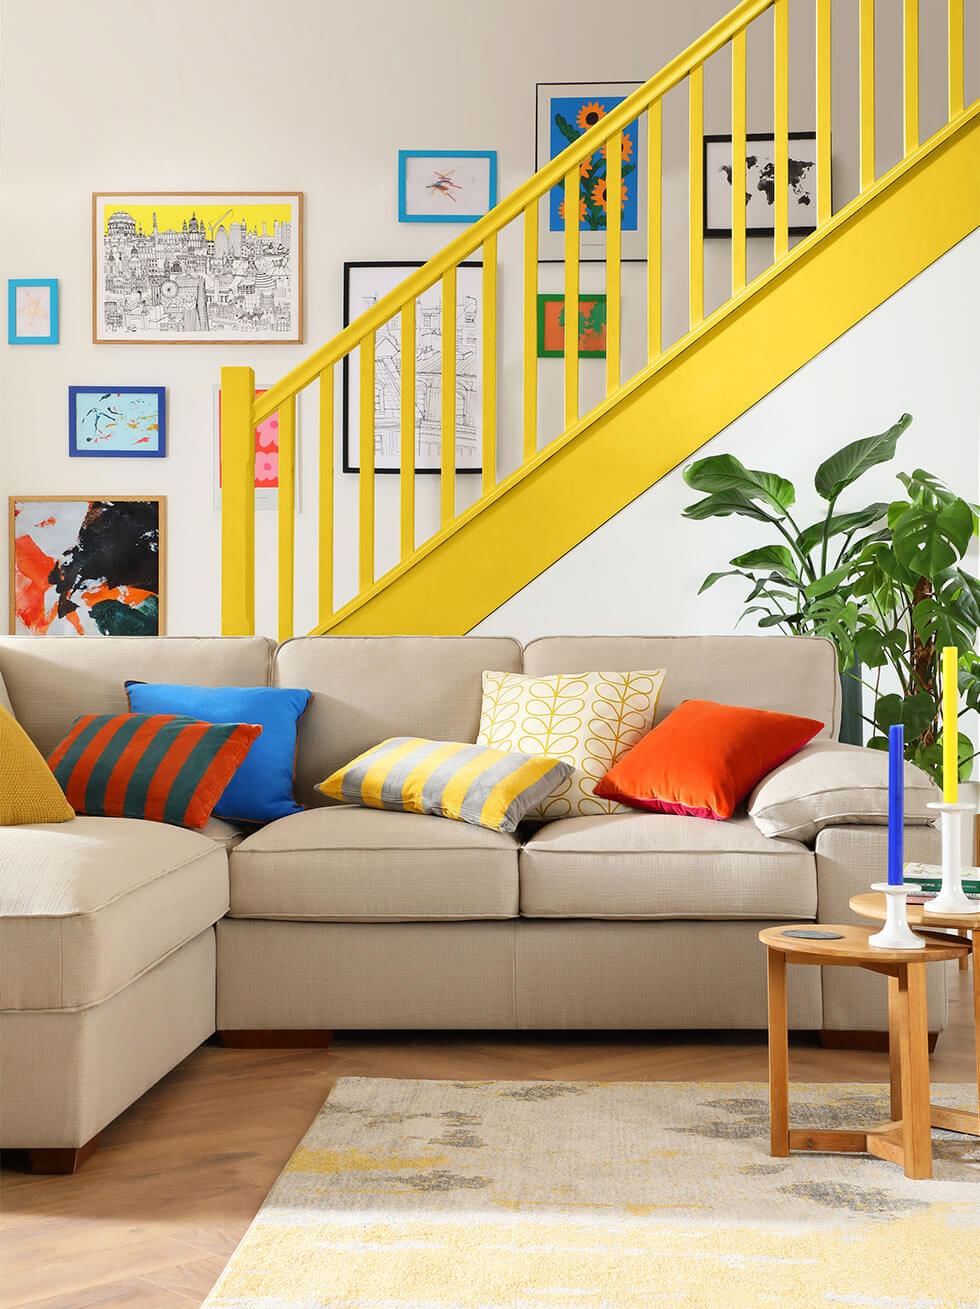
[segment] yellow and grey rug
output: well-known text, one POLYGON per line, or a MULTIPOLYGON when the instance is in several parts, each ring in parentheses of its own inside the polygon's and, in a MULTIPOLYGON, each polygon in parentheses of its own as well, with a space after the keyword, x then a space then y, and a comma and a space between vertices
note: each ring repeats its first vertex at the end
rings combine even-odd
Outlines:
MULTIPOLYGON (((980 1290, 980 1140, 937 1133, 933 1181, 908 1181, 897 1166, 861 1155, 795 1155, 787 1160, 769 1158, 767 1087, 758 1084, 470 1082, 341 1079, 287 1165, 207 1302, 207 1309, 645 1309, 649 1306, 750 1309, 754 1306, 868 1306, 886 1309, 977 1309, 980 1290)), ((888 1119, 887 1095, 877 1085, 793 1085, 792 1114, 797 1126, 858 1126, 888 1119)), ((968 1107, 972 1088, 944 1085, 935 1092, 945 1104, 968 1107)))

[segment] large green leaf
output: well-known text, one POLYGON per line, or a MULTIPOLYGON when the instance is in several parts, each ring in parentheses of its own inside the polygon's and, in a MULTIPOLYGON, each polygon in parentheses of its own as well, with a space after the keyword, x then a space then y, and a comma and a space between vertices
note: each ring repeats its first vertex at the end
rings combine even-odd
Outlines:
POLYGON ((924 642, 933 641, 937 647, 952 646, 960 648, 967 648, 971 645, 975 632, 975 627, 967 621, 952 607, 949 607, 933 596, 924 599, 915 605, 912 612, 912 623, 924 642))
POLYGON ((771 523, 777 521, 745 495, 732 491, 724 493, 713 494, 683 509, 683 516, 695 520, 701 520, 717 516, 728 516, 733 514, 771 523))
POLYGON ((863 509, 831 516, 830 520, 822 519, 803 529, 798 539, 798 546, 807 554, 826 537, 828 540, 839 535, 848 534, 877 523, 883 519, 888 509, 888 504, 884 502, 876 502, 863 509))
POLYGON ((774 473, 748 469, 734 455, 724 454, 704 458, 687 467, 683 474, 686 482, 695 489, 710 493, 736 493, 753 500, 761 499, 779 513, 794 505, 795 489, 791 482, 774 473))
POLYGON ((701 585, 698 592, 699 595, 703 593, 715 585, 721 579, 728 576, 745 576, 739 569, 730 569, 710 573, 706 576, 701 585))
POLYGON ((871 468, 894 457, 897 441, 912 421, 912 416, 906 413, 884 433, 850 443, 823 462, 816 471, 813 483, 819 495, 827 501, 835 500, 849 486, 871 468))
POLYGON ((849 577, 853 570, 849 564, 831 571, 807 585, 804 590, 808 598, 813 599, 829 594, 838 590, 843 582, 849 577))
POLYGON ((756 569, 760 568, 775 569, 782 577, 794 578, 798 576, 798 572, 793 554, 787 546, 775 544, 756 548, 734 558, 730 562, 735 568, 746 569, 756 569))
POLYGON ((926 506, 909 507, 894 523, 894 553, 898 562, 913 574, 930 578, 957 563, 966 553, 974 532, 974 518, 971 508, 964 500, 957 499, 937 510, 926 506))
POLYGON ((917 738, 930 726, 936 716, 936 701, 926 692, 918 692, 905 698, 896 693, 880 697, 875 705, 874 718, 875 724, 884 731, 900 722, 905 726, 906 736, 910 740, 917 738))
POLYGON ((907 643, 906 633, 897 627, 883 632, 872 626, 857 633, 854 644, 855 653, 862 664, 869 668, 879 668, 895 662, 904 654, 907 643))

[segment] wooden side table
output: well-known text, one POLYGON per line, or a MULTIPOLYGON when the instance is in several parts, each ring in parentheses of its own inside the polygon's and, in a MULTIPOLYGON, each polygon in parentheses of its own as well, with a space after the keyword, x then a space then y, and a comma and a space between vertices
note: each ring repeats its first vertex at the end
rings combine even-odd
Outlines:
MULTIPOLYGON (((922 905, 909 904, 907 910, 909 923, 931 941, 948 942, 951 938, 944 933, 929 934, 928 928, 953 928, 965 932, 972 932, 972 977, 975 1031, 977 1045, 976 1054, 978 1102, 980 1106, 980 914, 947 916, 940 914, 926 913, 922 905)), ((934 1105, 930 1105, 931 1126, 980 1137, 980 1108, 977 1113, 934 1105)), ((852 897, 849 903, 851 910, 865 918, 883 921, 885 914, 884 896, 879 893, 868 893, 852 897)), ((961 965, 969 962, 968 952, 961 957, 961 965)))
POLYGON ((921 951, 883 951, 867 944, 874 930, 870 927, 815 924, 810 923, 766 928, 758 936, 767 949, 768 969, 769 1071, 772 1156, 787 1157, 792 1150, 867 1153, 901 1165, 909 1178, 932 1177, 932 1156, 925 964, 959 957, 969 947, 958 939, 930 940, 921 951), (875 1127, 846 1130, 789 1129, 788 1030, 786 964, 860 967, 889 977, 889 1024, 891 1121, 875 1127), (786 934, 794 932, 833 932, 835 939, 811 939, 786 934))

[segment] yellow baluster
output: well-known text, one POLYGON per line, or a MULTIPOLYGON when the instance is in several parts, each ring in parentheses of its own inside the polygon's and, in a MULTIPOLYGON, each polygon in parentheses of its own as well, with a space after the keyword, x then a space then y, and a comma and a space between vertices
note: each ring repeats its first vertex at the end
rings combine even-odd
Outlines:
POLYGON ((731 266, 732 294, 736 295, 744 288, 746 281, 746 203, 745 198, 746 176, 746 37, 744 29, 735 34, 732 41, 732 241, 731 266))
POLYGON ((831 98, 831 0, 817 0, 816 19, 816 100, 817 142, 816 160, 817 172, 817 225, 824 225, 832 215, 831 98))
POLYGON ((788 85, 789 35, 788 24, 788 0, 776 0, 774 11, 774 259, 779 260, 789 249, 788 224, 789 192, 788 147, 789 114, 788 85))
POLYGON ((699 65, 692 69, 689 78, 689 319, 692 329, 703 320, 704 283, 703 256, 703 67, 699 65))
POLYGON ((606 394, 610 394, 620 386, 621 279, 621 245, 622 205, 620 199, 623 188, 622 179, 622 134, 616 132, 606 144, 607 210, 606 271, 606 394))
POLYGON ((415 478, 416 456, 416 301, 413 297, 403 309, 401 315, 400 442, 400 555, 403 560, 413 553, 415 548, 415 478))
POLYGON ((334 520, 333 499, 334 481, 334 368, 331 364, 320 375, 319 406, 319 473, 318 550, 318 620, 320 625, 325 624, 333 614, 334 520))
POLYGON ((456 451, 455 427, 456 409, 456 268, 452 267, 443 275, 442 302, 442 393, 440 497, 441 525, 446 526, 455 517, 455 473, 456 451))
POLYGON ((876 171, 875 148, 875 0, 860 0, 859 21, 860 125, 859 129, 860 181, 861 193, 874 184, 876 171))
POLYGON ((296 396, 292 395, 282 402, 278 411, 279 423, 278 478, 278 630, 280 642, 290 639, 294 634, 295 530, 295 436, 296 396))
POLYGON ((564 223, 565 282, 564 293, 564 361, 565 425, 566 429, 577 423, 579 415, 579 336, 578 331, 579 311, 580 197, 580 174, 578 165, 564 177, 565 214, 564 223))
POLYGON ((662 101, 658 99, 650 105, 647 116, 648 152, 648 275, 647 298, 648 356, 651 361, 661 353, 662 337, 662 101))
POLYGON ((359 591, 363 593, 374 584, 375 506, 375 365, 376 333, 372 331, 359 343, 360 406, 359 455, 359 591))
POLYGON ((254 508, 255 430, 252 416, 255 385, 253 369, 245 367, 226 367, 221 369, 221 627, 222 635, 253 635, 255 630, 255 575, 254 508))
POLYGON ((524 268, 523 283, 524 301, 523 324, 523 395, 524 405, 523 428, 523 457, 525 462, 534 456, 537 450, 537 287, 538 265, 538 203, 536 199, 524 208, 524 268))
POLYGON ((904 152, 906 156, 915 152, 919 145, 919 25, 918 0, 904 0, 903 40, 904 56, 904 152))
POLYGON ((483 315, 482 356, 483 369, 482 420, 482 490, 485 495, 496 485, 497 364, 496 288, 497 284, 497 240, 495 232, 483 244, 483 315))
POLYGON ((964 9, 963 0, 949 0, 948 7, 948 117, 950 122, 964 110, 964 9))

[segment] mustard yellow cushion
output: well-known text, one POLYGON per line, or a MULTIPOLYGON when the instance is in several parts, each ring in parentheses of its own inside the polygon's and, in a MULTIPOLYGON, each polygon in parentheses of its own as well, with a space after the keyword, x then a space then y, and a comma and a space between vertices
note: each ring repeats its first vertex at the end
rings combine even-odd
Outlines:
POLYGON ((45 760, 23 729, 7 711, 0 706, 0 825, 14 825, 63 822, 74 818, 75 814, 45 760))
POLYGON ((513 832, 529 809, 545 798, 570 775, 571 769, 562 761, 542 755, 530 756, 467 744, 403 737, 387 739, 337 771, 315 788, 328 797, 361 806, 441 816, 504 832, 513 832))

